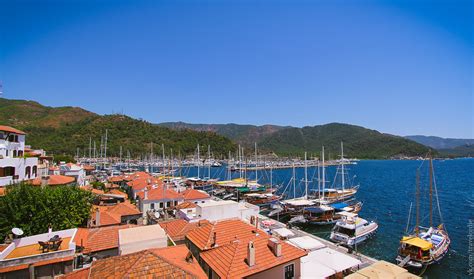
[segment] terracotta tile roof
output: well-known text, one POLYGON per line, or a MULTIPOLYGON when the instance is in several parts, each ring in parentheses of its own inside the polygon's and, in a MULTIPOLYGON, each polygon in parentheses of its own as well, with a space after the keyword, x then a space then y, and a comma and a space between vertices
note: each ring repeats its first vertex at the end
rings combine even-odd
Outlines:
POLYGON ((78 279, 85 279, 89 277, 90 267, 89 267, 74 271, 65 275, 59 276, 58 278, 78 279))
POLYGON ((189 252, 185 245, 180 245, 163 248, 146 250, 121 256, 112 257, 92 262, 89 272, 83 271, 80 275, 85 277, 78 277, 78 274, 65 275, 64 278, 137 278, 135 277, 145 278, 208 278, 194 257, 190 262, 186 261, 189 252))
MULTIPOLYGON (((148 196, 147 200, 181 200, 183 199, 182 195, 171 189, 165 189, 165 191, 163 191, 163 186, 157 188, 151 189, 148 190, 148 196)), ((144 198, 144 192, 142 191, 137 193, 138 197, 143 200, 144 198)))
POLYGON ((148 178, 152 177, 149 173, 145 172, 136 172, 134 173, 129 175, 125 175, 124 178, 124 180, 129 181, 135 180, 141 178, 148 178))
POLYGON ((124 177, 122 176, 112 176, 114 177, 109 177, 108 180, 110 182, 120 182, 124 181, 124 177))
POLYGON ((177 207, 176 205, 176 209, 181 209, 196 208, 196 204, 193 202, 188 201, 184 201, 184 202, 180 204, 177 207))
POLYGON ((90 165, 83 165, 83 169, 88 171, 92 171, 95 170, 95 167, 90 165))
POLYGON ((81 246, 81 242, 84 249, 85 254, 111 249, 117 248, 119 244, 119 240, 118 231, 121 229, 136 227, 136 225, 116 225, 118 226, 113 226, 97 228, 79 228, 74 239, 77 246, 81 246))
POLYGON ((143 189, 148 186, 161 186, 163 185, 163 181, 161 179, 149 177, 150 178, 141 178, 133 180, 127 183, 127 185, 133 188, 133 190, 138 191, 143 189))
POLYGON ((125 198, 129 197, 128 196, 127 194, 117 189, 113 189, 109 191, 108 194, 119 195, 124 197, 125 198))
POLYGON ((22 131, 12 127, 8 126, 0 125, 0 131, 6 131, 4 132, 14 133, 18 134, 25 135, 26 133, 22 131))
POLYGON ((308 254, 305 251, 281 241, 281 255, 277 258, 268 245, 268 241, 270 237, 266 234, 260 234, 251 238, 241 239, 234 240, 234 241, 201 253, 200 256, 221 278, 243 278, 262 271, 270 269, 277 266, 302 257, 308 254), (254 244, 255 250, 255 265, 250 268, 246 261, 248 245, 251 240, 254 244))
POLYGON ((211 197, 206 193, 206 192, 193 189, 189 188, 191 189, 187 189, 181 193, 183 196, 185 200, 196 200, 207 199, 211 197))
POLYGON ((201 250, 206 250, 212 248, 213 236, 216 232, 216 242, 218 246, 222 245, 227 244, 236 239, 244 240, 247 239, 252 238, 257 234, 266 234, 265 232, 250 225, 238 219, 232 219, 228 220, 218 221, 217 222, 206 225, 196 229, 188 233, 186 237, 188 239, 192 242, 201 250))
POLYGON ((204 220, 197 222, 191 222, 191 223, 185 220, 181 219, 176 219, 178 220, 173 220, 161 222, 159 224, 166 232, 168 236, 176 242, 184 239, 186 235, 187 234, 191 231, 201 226, 210 224, 208 220, 204 220))
POLYGON ((96 210, 99 209, 100 215, 100 222, 99 226, 107 226, 120 224, 122 216, 140 215, 141 213, 136 206, 131 204, 128 200, 124 202, 113 205, 101 206, 94 206, 91 215, 91 219, 95 225, 96 219, 96 210))
MULTIPOLYGON (((50 186, 63 185, 72 183, 76 180, 74 179, 76 178, 67 176, 59 175, 49 175, 48 184, 50 186)), ((32 180, 32 185, 39 186, 41 185, 42 180, 41 176, 36 178, 32 180)))

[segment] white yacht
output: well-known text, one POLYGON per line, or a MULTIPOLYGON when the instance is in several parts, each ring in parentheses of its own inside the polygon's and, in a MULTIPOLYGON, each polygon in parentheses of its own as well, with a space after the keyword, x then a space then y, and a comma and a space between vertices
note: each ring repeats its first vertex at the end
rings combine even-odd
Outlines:
POLYGON ((364 241, 370 237, 375 234, 375 233, 378 228, 378 224, 372 221, 368 221, 362 218, 358 217, 358 215, 354 213, 348 212, 340 212, 339 215, 342 215, 340 220, 337 221, 331 233, 330 238, 333 241, 351 247, 364 241))

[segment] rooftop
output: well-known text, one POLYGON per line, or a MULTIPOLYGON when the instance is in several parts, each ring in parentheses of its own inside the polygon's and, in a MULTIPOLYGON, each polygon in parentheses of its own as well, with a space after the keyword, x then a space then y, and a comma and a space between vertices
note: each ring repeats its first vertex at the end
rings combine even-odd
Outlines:
POLYGON ((185 200, 193 200, 208 199, 210 198, 209 194, 206 193, 206 192, 193 189, 189 188, 190 189, 187 189, 181 193, 183 196, 185 200))
MULTIPOLYGON (((76 178, 67 176, 59 175, 49 175, 48 178, 48 185, 51 186, 64 185, 72 183, 76 180, 74 179, 76 178)), ((32 180, 32 185, 39 186, 41 186, 42 182, 42 177, 38 177, 32 180)))
POLYGON ((91 267, 86 269, 88 272, 82 270, 71 273, 64 276, 66 278, 135 278, 133 277, 147 278, 208 278, 197 262, 190 254, 187 248, 183 245, 146 250, 125 255, 113 257, 101 260, 94 261, 91 267))
POLYGON ((117 226, 112 226, 96 228, 79 228, 74 240, 77 246, 82 246, 84 249, 84 253, 91 253, 111 249, 118 248, 119 244, 119 230, 129 228, 135 227, 137 225, 115 225, 117 226))
POLYGON ((177 220, 173 220, 161 222, 159 224, 166 232, 169 237, 174 241, 176 241, 183 240, 188 233, 193 230, 204 225, 208 225, 210 223, 206 220, 204 220, 197 222, 193 222, 191 223, 185 220, 181 219, 175 219, 177 220))
POLYGON ((2 131, 12 133, 18 134, 25 135, 26 133, 22 131, 12 127, 8 126, 0 125, 0 131, 2 131))
POLYGON ((242 278, 274 267, 302 257, 307 254, 305 251, 280 241, 281 249, 281 256, 276 256, 268 245, 270 237, 266 234, 260 234, 247 238, 237 238, 226 244, 220 245, 214 248, 201 253, 200 256, 221 278, 242 278), (248 245, 251 240, 253 242, 255 250, 255 265, 250 267, 246 261, 248 245))
POLYGON ((157 238, 162 238, 166 237, 165 231, 160 227, 162 226, 158 225, 141 226, 119 230, 119 241, 120 245, 124 244, 133 243, 138 241, 142 241, 153 240, 157 238))
MULTIPOLYGON (((145 200, 181 200, 183 199, 182 195, 171 189, 163 189, 163 186, 160 187, 148 190, 147 199, 145 200)), ((144 195, 146 194, 142 191, 137 193, 137 195, 140 199, 144 200, 144 195)))

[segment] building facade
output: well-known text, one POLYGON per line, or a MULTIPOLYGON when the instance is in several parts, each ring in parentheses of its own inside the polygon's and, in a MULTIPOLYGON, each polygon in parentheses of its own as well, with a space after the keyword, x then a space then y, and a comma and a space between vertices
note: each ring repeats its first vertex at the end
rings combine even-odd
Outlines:
POLYGON ((25 141, 26 135, 24 132, 8 126, 0 126, 0 187, 1 187, 27 180, 35 179, 38 175, 38 158, 34 157, 25 156, 25 141))

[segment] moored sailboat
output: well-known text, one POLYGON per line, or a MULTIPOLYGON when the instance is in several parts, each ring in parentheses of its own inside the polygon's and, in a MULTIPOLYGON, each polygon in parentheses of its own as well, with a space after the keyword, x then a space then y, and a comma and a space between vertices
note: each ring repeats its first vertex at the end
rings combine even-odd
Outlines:
MULTIPOLYGON (((437 226, 433 226, 433 165, 431 156, 430 154, 429 165, 429 215, 430 223, 429 227, 423 227, 419 225, 420 215, 420 181, 419 168, 417 172, 416 191, 416 224, 413 233, 402 237, 398 253, 396 260, 400 266, 405 267, 405 266, 417 269, 421 269, 422 274, 428 266, 441 260, 448 252, 451 241, 445 228, 442 222, 437 226)), ((436 199, 437 195, 436 185, 435 186, 436 199)), ((439 208, 439 200, 438 202, 438 210, 439 208)))

